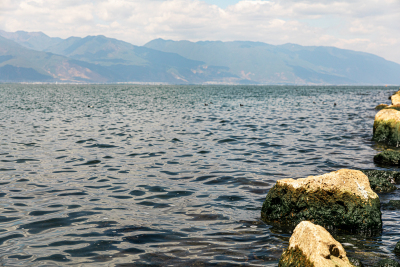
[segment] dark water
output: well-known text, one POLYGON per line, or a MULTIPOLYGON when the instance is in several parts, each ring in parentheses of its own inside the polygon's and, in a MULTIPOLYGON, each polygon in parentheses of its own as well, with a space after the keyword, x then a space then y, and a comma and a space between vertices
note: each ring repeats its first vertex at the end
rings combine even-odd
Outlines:
MULTIPOLYGON (((377 168, 371 158, 382 148, 371 141, 375 105, 388 102, 387 96, 399 88, 375 87, 159 86, 95 85, 0 85, 0 213, 0 265, 9 266, 189 266, 276 266, 283 249, 287 247, 290 231, 267 225, 260 220, 260 209, 267 192, 278 179, 317 175, 342 168, 368 169, 377 168)), ((367 265, 383 257, 395 257, 392 251, 396 242, 400 240, 399 217, 400 211, 383 211, 384 228, 381 235, 369 237, 336 234, 335 238, 343 244, 349 256, 361 258, 367 265)), ((400 198, 398 193, 380 195, 382 202, 400 198)))

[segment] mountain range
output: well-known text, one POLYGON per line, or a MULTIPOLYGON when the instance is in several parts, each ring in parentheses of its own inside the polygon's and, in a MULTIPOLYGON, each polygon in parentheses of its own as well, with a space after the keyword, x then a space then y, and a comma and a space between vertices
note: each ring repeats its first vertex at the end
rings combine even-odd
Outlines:
POLYGON ((72 37, 65 39, 49 37, 43 33, 18 31, 13 33, 0 31, 0 82, 68 82, 101 83, 134 82, 144 83, 199 84, 219 83, 228 84, 334 84, 365 85, 400 84, 400 65, 372 54, 330 47, 314 46, 302 46, 294 44, 272 45, 260 42, 236 41, 232 42, 210 41, 197 42, 156 39, 142 46, 138 46, 119 40, 102 36, 72 37))

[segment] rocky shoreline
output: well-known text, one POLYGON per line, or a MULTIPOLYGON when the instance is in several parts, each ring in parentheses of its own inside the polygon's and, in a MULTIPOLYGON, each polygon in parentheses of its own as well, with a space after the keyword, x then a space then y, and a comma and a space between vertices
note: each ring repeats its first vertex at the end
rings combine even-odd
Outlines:
MULTIPOLYGON (((381 204, 377 193, 390 193, 397 189, 396 184, 400 184, 400 172, 396 171, 372 170, 354 170, 342 169, 319 176, 310 176, 306 178, 278 180, 268 193, 261 209, 261 217, 264 222, 284 226, 295 227, 287 248, 283 253, 279 262, 279 267, 310 266, 318 267, 365 266, 360 259, 348 258, 342 245, 332 237, 328 231, 337 230, 366 235, 373 235, 382 231, 382 218, 381 209, 395 210, 400 208, 400 200, 391 200, 387 203, 381 204)), ((400 147, 400 90, 390 97, 392 105, 381 104, 376 107, 378 111, 375 117, 372 140, 395 148, 400 147)), ((400 151, 389 149, 375 156, 374 161, 377 165, 400 166, 400 151)), ((388 258, 379 261, 372 267, 400 267, 399 263, 392 259, 388 258)), ((392 251, 400 256, 400 240, 392 251)))

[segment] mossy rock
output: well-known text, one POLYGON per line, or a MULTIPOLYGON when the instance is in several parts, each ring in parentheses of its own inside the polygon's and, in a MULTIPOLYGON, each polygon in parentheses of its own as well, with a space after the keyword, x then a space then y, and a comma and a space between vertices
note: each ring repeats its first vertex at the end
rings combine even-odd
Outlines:
POLYGON ((348 256, 349 261, 353 266, 358 267, 365 267, 360 260, 355 258, 349 257, 348 256))
POLYGON ((306 256, 298 246, 294 247, 296 248, 291 248, 285 251, 282 255, 280 259, 278 267, 293 267, 297 266, 308 267, 315 267, 315 266, 306 256))
MULTIPOLYGON (((400 200, 391 200, 387 203, 383 203, 382 206, 382 208, 388 210, 400 210, 400 200)), ((400 250, 400 247, 399 248, 400 250)))
POLYGON ((393 109, 382 109, 376 114, 374 123, 373 128, 373 141, 380 142, 384 143, 390 146, 396 147, 400 146, 400 111, 393 109))
POLYGON ((278 180, 276 184, 268 193, 262 207, 261 216, 265 222, 293 226, 304 220, 308 220, 314 223, 330 229, 341 229, 348 230, 352 232, 362 232, 369 233, 373 230, 382 229, 382 224, 379 198, 372 190, 367 176, 360 171, 350 170, 342 170, 319 176, 311 176, 307 178, 295 180, 291 179, 278 180))
POLYGON ((392 150, 386 150, 374 156, 374 162, 380 164, 385 165, 396 166, 400 165, 400 151, 392 150))
POLYGON ((390 259, 384 259, 373 265, 373 267, 400 267, 400 265, 397 261, 390 259))
POLYGON ((375 107, 376 110, 380 110, 385 108, 389 106, 386 104, 380 104, 375 107))
POLYGON ((386 193, 391 192, 397 189, 397 187, 393 184, 397 181, 396 180, 400 181, 400 172, 385 171, 375 170, 363 170, 362 172, 368 177, 370 184, 372 190, 378 193, 386 193))

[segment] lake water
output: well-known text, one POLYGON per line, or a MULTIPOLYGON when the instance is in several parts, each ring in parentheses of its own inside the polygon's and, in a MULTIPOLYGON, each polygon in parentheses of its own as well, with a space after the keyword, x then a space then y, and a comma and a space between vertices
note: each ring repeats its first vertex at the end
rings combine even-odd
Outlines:
MULTIPOLYGON (((278 179, 308 177, 344 168, 359 169, 379 168, 373 164, 373 157, 382 147, 371 141, 375 107, 378 103, 389 103, 388 96, 399 87, 192 86, 84 85, 56 85, 2 84, 0 88, 0 225, 0 264, 7 266, 276 266, 290 238, 290 230, 269 226, 260 220, 262 203, 268 191, 278 179)), ((399 220, 400 211, 383 211, 383 231, 381 235, 369 237, 335 234, 335 238, 343 244, 349 256, 361 259, 366 264, 371 264, 383 257, 395 257, 392 251, 400 236, 399 220)), ((399 193, 380 194, 381 202, 400 198, 399 193)))

